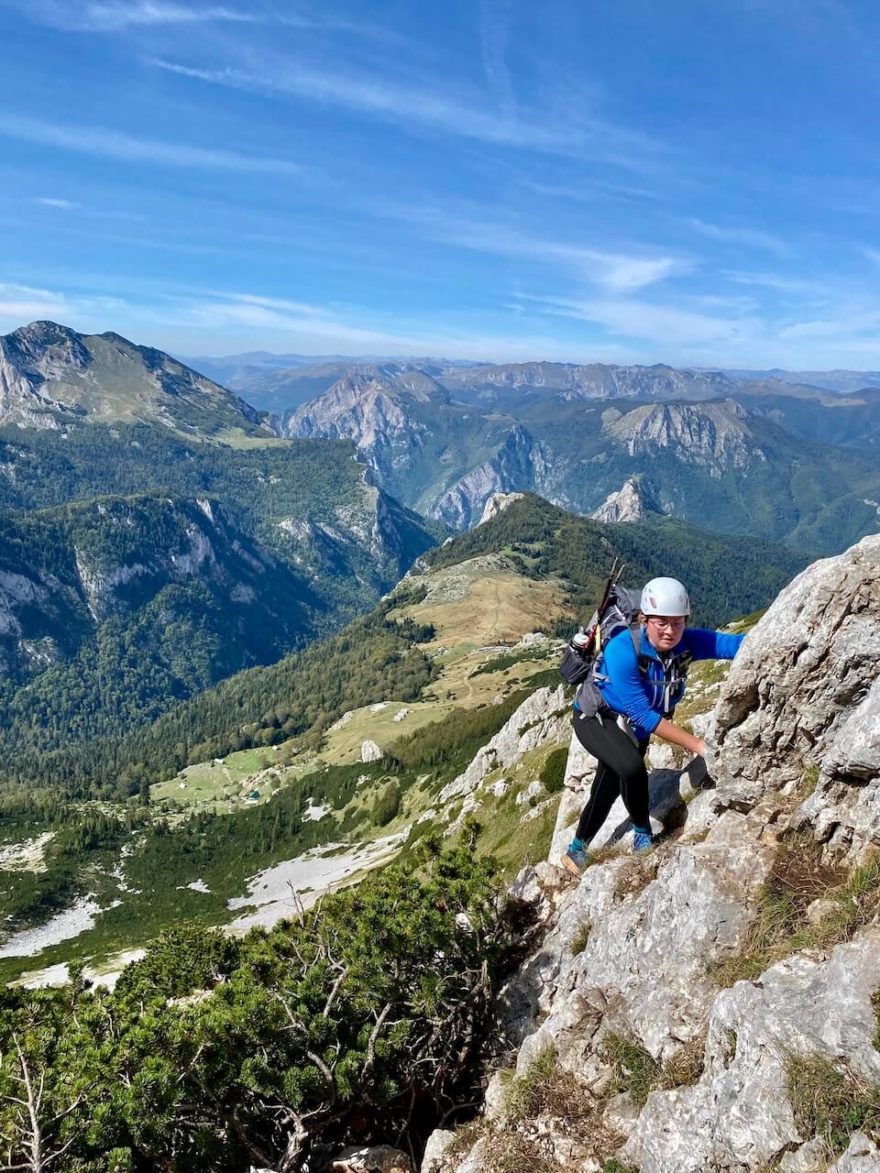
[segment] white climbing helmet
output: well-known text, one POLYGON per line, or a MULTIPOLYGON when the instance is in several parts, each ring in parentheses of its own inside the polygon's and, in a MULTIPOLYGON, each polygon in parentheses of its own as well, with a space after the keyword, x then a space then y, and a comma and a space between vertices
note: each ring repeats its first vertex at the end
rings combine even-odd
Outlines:
POLYGON ((657 577, 647 583, 642 592, 640 609, 645 616, 686 617, 690 615, 690 603, 687 591, 681 582, 671 577, 657 577))

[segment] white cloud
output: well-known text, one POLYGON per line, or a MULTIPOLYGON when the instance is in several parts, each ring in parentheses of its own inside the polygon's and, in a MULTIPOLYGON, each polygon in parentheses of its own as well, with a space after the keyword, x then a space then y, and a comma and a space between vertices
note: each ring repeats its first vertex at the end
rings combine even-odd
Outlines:
POLYGON ((258 17, 244 10, 220 6, 196 6, 160 0, 119 0, 115 2, 92 2, 83 4, 77 0, 39 0, 25 8, 26 14, 45 24, 71 31, 96 32, 116 32, 139 26, 174 25, 222 22, 251 23, 257 21, 258 17))
POLYGON ((0 283, 0 329, 11 330, 35 320, 51 319, 69 325, 73 320, 81 326, 89 319, 100 329, 108 329, 99 323, 118 312, 125 304, 117 298, 88 296, 72 296, 61 292, 12 283, 0 283))
MULTIPOLYGON (((545 334, 530 334, 521 329, 510 335, 480 334, 448 324, 443 328, 405 322, 397 315, 387 325, 382 322, 367 324, 367 311, 352 309, 341 315, 338 311, 255 294, 239 293, 217 294, 207 299, 181 299, 166 320, 175 327, 200 331, 200 339, 210 348, 227 346, 230 330, 254 343, 304 353, 360 353, 410 355, 434 355, 495 361, 527 361, 560 354, 559 342, 545 334), (202 331, 210 328, 213 343, 202 331)), ((566 351, 569 358, 595 357, 596 347, 575 347, 566 351)))
POLYGON ((91 3, 86 6, 85 16, 92 26, 112 30, 137 25, 195 23, 225 21, 250 23, 257 19, 254 15, 238 10, 222 7, 193 8, 183 4, 152 2, 147 0, 134 3, 91 3))
POLYGON ((840 301, 823 318, 802 318, 794 314, 783 320, 759 314, 753 306, 729 306, 730 313, 711 313, 700 307, 712 308, 710 298, 695 298, 670 304, 658 304, 640 298, 574 299, 548 297, 531 299, 542 314, 591 323, 611 339, 637 353, 644 362, 668 361, 676 365, 702 365, 763 368, 776 366, 792 369, 826 369, 840 366, 855 367, 880 365, 880 305, 840 301))
POLYGON ((82 206, 79 202, 57 197, 36 197, 35 202, 41 205, 63 210, 72 210, 80 208, 82 206))
POLYGON ((786 245, 781 239, 762 230, 747 226, 721 226, 693 218, 689 223, 701 235, 721 243, 761 249, 781 254, 786 251, 786 245))
POLYGON ((659 305, 642 300, 617 298, 582 300, 544 298, 545 313, 589 321, 615 335, 647 342, 667 355, 673 347, 690 349, 695 353, 722 346, 738 349, 763 332, 759 318, 750 315, 728 316, 713 315, 674 305, 659 305))
POLYGON ((162 165, 234 171, 297 175, 302 174, 305 169, 289 160, 241 153, 224 149, 193 146, 139 137, 102 127, 55 124, 31 118, 0 114, 0 135, 47 146, 129 162, 153 163, 162 165))
POLYGON ((364 76, 356 73, 313 68, 303 63, 288 64, 281 71, 268 66, 257 73, 235 68, 209 68, 189 66, 159 58, 152 61, 157 67, 184 77, 233 88, 290 95, 378 117, 403 125, 504 146, 527 148, 546 152, 598 158, 642 168, 646 155, 656 151, 656 145, 643 135, 581 113, 566 120, 537 112, 491 108, 483 94, 477 91, 454 97, 449 89, 433 90, 395 82, 383 75, 364 76))
POLYGON ((640 253, 618 252, 530 235, 513 226, 445 215, 436 209, 389 206, 385 214, 419 225, 432 239, 499 256, 527 259, 563 267, 574 271, 579 278, 615 294, 630 293, 692 270, 693 262, 686 258, 649 252, 640 253))
POLYGON ((784 293, 811 296, 827 294, 828 285, 812 279, 793 278, 787 275, 768 272, 755 272, 735 270, 724 270, 723 277, 737 284, 767 288, 784 293))

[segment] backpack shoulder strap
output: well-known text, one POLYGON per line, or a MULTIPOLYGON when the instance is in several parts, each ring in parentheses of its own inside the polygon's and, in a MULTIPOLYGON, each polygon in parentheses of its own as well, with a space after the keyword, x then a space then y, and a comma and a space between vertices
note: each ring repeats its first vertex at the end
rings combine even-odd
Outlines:
POLYGON ((648 667, 651 657, 645 654, 641 648, 641 624, 637 621, 629 625, 629 631, 635 652, 639 671, 642 675, 646 675, 648 671, 648 667))

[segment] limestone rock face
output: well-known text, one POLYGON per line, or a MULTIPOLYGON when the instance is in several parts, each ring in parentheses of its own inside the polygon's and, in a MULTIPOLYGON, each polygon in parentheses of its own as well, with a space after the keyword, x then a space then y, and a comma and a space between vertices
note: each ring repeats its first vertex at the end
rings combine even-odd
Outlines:
POLYGON ((875 1173, 880 1167, 880 1149, 871 1139, 861 1132, 857 1132, 852 1137, 845 1153, 829 1167, 828 1173, 875 1173))
POLYGON ((629 478, 620 489, 610 494, 599 508, 590 515, 594 520, 604 523, 632 523, 642 519, 646 506, 640 486, 634 478, 629 478))
POLYGON ((542 445, 521 425, 517 424, 506 437, 494 455, 453 483, 429 509, 429 514, 459 529, 466 529, 475 523, 485 510, 487 502, 494 496, 507 496, 514 487, 532 490, 543 484, 548 465, 548 459, 542 445))
POLYGON ((529 750, 552 741, 562 742, 567 734, 568 715, 569 711, 563 685, 555 689, 541 687, 528 697, 503 727, 476 755, 468 767, 440 792, 439 801, 441 806, 458 797, 470 795, 493 770, 510 766, 529 750))
POLYGON ((723 687, 710 734, 716 748, 710 767, 720 786, 759 793, 816 785, 802 809, 802 825, 811 825, 819 838, 859 848, 880 838, 880 535, 868 537, 840 556, 815 562, 784 589, 747 639, 723 687))
MULTIPOLYGON (((839 932, 834 926, 850 896, 833 895, 842 875, 880 841, 878 746, 880 735, 880 537, 866 539, 839 557, 814 564, 786 589, 749 636, 724 685, 710 727, 710 775, 658 770, 680 827, 644 858, 617 851, 601 855, 576 882, 554 865, 583 801, 592 763, 573 740, 550 862, 520 874, 513 893, 539 910, 546 928, 539 944, 502 991, 501 1017, 520 1077, 552 1048, 558 1070, 573 1077, 597 1113, 594 1141, 566 1132, 564 1114, 545 1107, 528 1124, 528 1144, 539 1148, 548 1169, 602 1170, 610 1159, 639 1173, 757 1173, 772 1167, 788 1173, 878 1173, 880 1150, 870 1128, 850 1134, 846 1150, 832 1155, 815 1126, 803 1127, 792 1084, 792 1057, 829 1066, 859 1087, 880 1087, 880 1051, 877 1040, 880 987, 880 924, 870 895, 864 915, 839 932), (767 938, 768 885, 814 850, 829 876, 777 937, 767 938), (627 1079, 612 1056, 621 1039, 653 1077, 643 1103, 617 1081, 627 1079), (747 976, 724 988, 728 963, 747 976), (804 774, 815 790, 803 799, 804 774)), ((477 1173, 504 1135, 503 1081, 495 1077, 486 1096, 484 1134, 464 1156, 434 1160, 431 1173, 477 1173)), ((602 832, 612 843, 622 827, 612 816, 602 832)))
POLYGON ((511 505, 513 502, 522 498, 525 495, 521 493, 506 493, 498 492, 492 494, 486 501, 481 518, 478 524, 483 524, 498 515, 511 505))
POLYGON ((733 1170, 758 1168, 788 1146, 810 1139, 799 1135, 787 1096, 779 1091, 786 1087, 786 1055, 815 1054, 833 1061, 844 1061, 851 1071, 872 1082, 880 1083, 880 1056, 872 1044, 877 1026, 871 1001, 880 971, 880 929, 871 929, 857 940, 837 947, 825 963, 795 955, 763 973, 759 982, 740 982, 717 997, 709 1021, 704 1075, 694 1087, 652 1093, 621 1156, 645 1173, 701 1173, 705 1169, 733 1170))
POLYGON ((683 463, 701 466, 716 478, 731 468, 742 469, 766 460, 766 456, 751 433, 746 410, 733 399, 718 403, 684 404, 648 404, 631 409, 606 427, 607 433, 631 455, 650 455, 667 450, 683 463))

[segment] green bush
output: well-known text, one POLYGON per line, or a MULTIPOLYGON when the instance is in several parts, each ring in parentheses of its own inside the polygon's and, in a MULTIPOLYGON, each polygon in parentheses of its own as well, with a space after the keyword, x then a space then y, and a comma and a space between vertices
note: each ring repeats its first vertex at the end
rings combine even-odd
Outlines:
POLYGON ((373 804, 370 817, 373 824, 379 827, 384 827, 396 817, 399 811, 402 797, 400 784, 395 778, 385 785, 373 804))
POLYGON ((301 1169, 314 1147, 328 1142, 337 1148, 372 1136, 393 1138, 409 1128, 414 1103, 425 1122, 438 1121, 450 1104, 476 1098, 484 1046, 491 1034, 493 992, 510 958, 507 931, 499 919, 498 887, 492 862, 476 859, 469 845, 389 868, 269 932, 257 930, 239 941, 192 925, 172 929, 122 976, 115 991, 87 990, 80 979, 64 990, 0 990, 0 1123, 6 1164, 29 1169, 33 1123, 22 1090, 26 1083, 41 1088, 36 1109, 44 1159, 64 1153, 63 1168, 85 1173, 138 1169, 139 1173, 180 1173, 195 1169, 234 1173, 256 1161, 274 1168, 301 1169))
POLYGON ((552 751, 547 757, 541 769, 539 777, 546 790, 550 793, 560 792, 564 786, 565 772, 568 756, 568 749, 564 746, 552 751))

